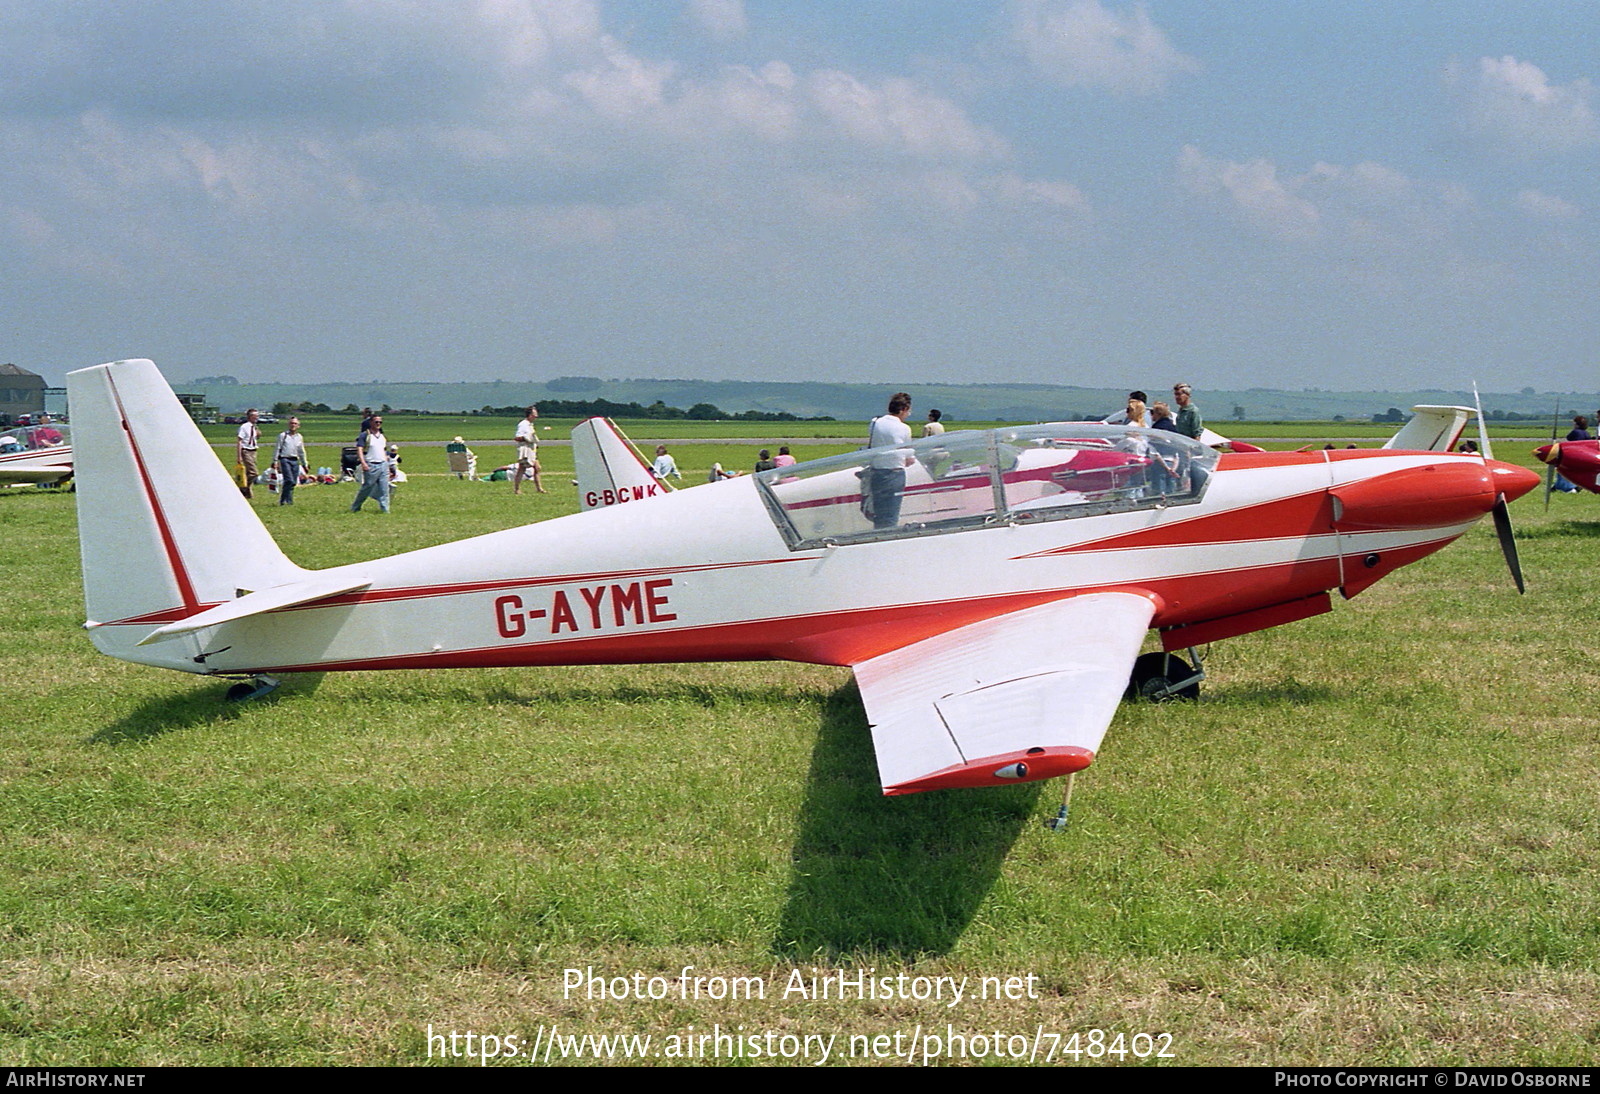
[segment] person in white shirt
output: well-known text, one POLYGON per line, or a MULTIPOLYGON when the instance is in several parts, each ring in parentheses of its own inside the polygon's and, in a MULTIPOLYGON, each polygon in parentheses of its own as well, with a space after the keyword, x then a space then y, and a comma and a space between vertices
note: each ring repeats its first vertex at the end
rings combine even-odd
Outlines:
POLYGON ((868 472, 868 486, 872 520, 876 529, 894 528, 898 525, 907 467, 914 457, 901 447, 911 443, 911 431, 905 420, 911 408, 910 394, 899 392, 891 397, 886 414, 872 420, 869 430, 868 447, 875 450, 883 449, 871 457, 868 472))
POLYGON ((946 430, 942 422, 942 412, 937 409, 931 409, 928 413, 926 422, 923 427, 923 437, 929 437, 943 434, 946 430))
POLYGON ((357 441, 357 450, 361 480, 361 486, 351 507, 352 512, 360 511, 365 500, 370 497, 377 501, 381 512, 388 513, 390 500, 389 459, 387 451, 387 440, 382 432, 382 416, 374 415, 368 422, 368 428, 359 435, 357 441))
POLYGON ((682 482, 682 477, 674 458, 669 453, 666 445, 658 445, 656 449, 656 458, 651 467, 651 472, 654 477, 664 483, 669 476, 677 477, 682 482))
POLYGON ((244 497, 248 499, 253 497, 252 486, 258 474, 257 465, 257 456, 259 441, 258 411, 251 407, 247 412, 245 422, 239 427, 236 445, 236 463, 243 467, 243 480, 241 491, 244 497))
POLYGON ((520 495, 522 480, 527 477, 531 478, 538 493, 548 493, 542 485, 541 468, 537 456, 538 439, 536 421, 539 415, 536 406, 529 405, 524 418, 516 427, 514 439, 518 446, 518 460, 513 476, 514 495, 520 495))
MULTIPOLYGON (((1102 424, 1112 425, 1129 423, 1129 410, 1125 405, 1125 408, 1102 420, 1102 424)), ((1130 405, 1135 399, 1142 404, 1148 403, 1148 396, 1141 390, 1130 391, 1128 398, 1130 405)), ((1135 424, 1149 424, 1147 423, 1133 423, 1135 424)))
POLYGON ((288 424, 288 429, 279 435, 275 451, 275 461, 280 472, 279 505, 292 505, 294 489, 298 485, 301 471, 305 465, 306 453, 304 440, 299 431, 300 423, 298 417, 290 417, 288 424))

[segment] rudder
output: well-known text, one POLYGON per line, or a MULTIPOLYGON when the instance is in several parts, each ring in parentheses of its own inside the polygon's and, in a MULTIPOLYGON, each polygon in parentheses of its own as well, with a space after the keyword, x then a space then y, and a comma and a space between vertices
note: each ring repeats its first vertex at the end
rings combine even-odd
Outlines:
POLYGON ((106 653, 140 662, 205 671, 173 643, 137 649, 134 645, 156 626, 182 619, 248 592, 299 580, 307 574, 284 555, 152 362, 129 359, 69 373, 68 396, 74 431, 79 529, 88 624, 96 646, 106 653))
POLYGON ((649 466, 609 419, 595 416, 579 423, 571 433, 580 504, 584 511, 666 494, 669 488, 654 477, 649 466))

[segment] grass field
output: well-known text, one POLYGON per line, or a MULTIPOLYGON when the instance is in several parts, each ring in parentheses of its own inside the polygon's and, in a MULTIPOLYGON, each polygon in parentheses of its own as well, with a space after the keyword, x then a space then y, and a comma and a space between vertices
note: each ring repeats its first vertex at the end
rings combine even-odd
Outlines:
MULTIPOLYGON (((1054 1033, 1057 1062, 1135 1062, 1133 1033, 1171 1035, 1138 1043, 1147 1064, 1593 1064, 1600 1059, 1600 921, 1595 786, 1600 783, 1590 592, 1600 535, 1600 498, 1531 495, 1514 506, 1529 594, 1515 595, 1488 525, 1323 617, 1214 646, 1199 704, 1123 707, 1094 766, 1079 779, 1068 833, 1043 830, 1059 801, 1056 785, 881 798, 859 699, 845 669, 764 664, 372 673, 291 682, 264 703, 224 705, 226 685, 103 659, 85 639, 71 494, 0 491, 0 568, 8 583, 0 734, 0 1065, 401 1064, 429 1062, 429 1034, 648 1034, 658 1055, 684 1034, 832 1036, 835 1063, 857 1038, 984 1036, 985 1061, 1054 1033), (785 998, 793 970, 971 978, 964 1002, 785 998), (563 992, 565 970, 590 968, 607 977, 662 976, 668 998, 619 1001, 563 992), (766 999, 682 999, 694 977, 756 977, 766 999), (981 977, 1018 978, 1037 997, 974 999, 981 977)), ((290 509, 258 491, 257 510, 296 561, 320 568, 572 512, 569 449, 546 450, 552 495, 512 498, 508 486, 446 479, 442 449, 411 448, 392 516, 346 513, 353 486, 302 488, 290 509)), ((686 479, 700 482, 713 459, 744 467, 747 445, 679 450, 686 479)))

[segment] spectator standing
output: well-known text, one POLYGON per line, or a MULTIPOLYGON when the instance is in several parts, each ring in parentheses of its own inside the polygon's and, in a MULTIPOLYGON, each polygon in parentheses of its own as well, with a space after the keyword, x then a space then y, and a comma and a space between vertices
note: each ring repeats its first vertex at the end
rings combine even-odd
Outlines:
MULTIPOLYGON (((1102 424, 1113 425, 1129 423, 1128 410, 1126 404, 1124 409, 1102 420, 1102 424)), ((1136 400, 1142 404, 1148 403, 1147 394, 1140 389, 1129 392, 1128 399, 1129 404, 1136 400)))
POLYGON ((1203 432, 1203 421, 1197 406, 1192 402, 1192 389, 1189 384, 1180 382, 1174 386, 1174 398, 1179 408, 1176 415, 1177 432, 1198 440, 1203 432))
POLYGON ((518 447, 518 458, 513 477, 514 495, 521 495, 521 484, 524 478, 531 477, 537 492, 542 494, 547 492, 542 485, 541 466, 538 460, 538 441, 537 424, 538 412, 536 406, 531 405, 526 408, 524 419, 516 426, 514 439, 518 447))
POLYGON ((247 410, 245 422, 239 427, 236 445, 236 462, 242 469, 241 493, 247 500, 253 497, 252 486, 257 476, 257 457, 260 433, 258 424, 259 414, 255 407, 247 410))
POLYGON ((911 409, 910 395, 900 391, 891 397, 886 414, 874 419, 869 428, 868 448, 884 450, 871 457, 868 478, 872 520, 876 529, 895 528, 898 524, 906 478, 906 469, 914 457, 900 446, 909 445, 912 439, 910 429, 905 420, 911 409))
POLYGON ((290 416, 287 430, 279 435, 275 451, 275 458, 280 474, 279 505, 292 505, 294 490, 300 480, 301 471, 306 462, 306 451, 303 437, 299 431, 300 423, 298 417, 290 416))
POLYGON ((368 428, 360 433, 357 439, 357 455, 361 485, 351 508, 351 512, 358 512, 369 497, 377 501, 381 512, 388 513, 390 500, 390 472, 387 440, 382 432, 382 415, 373 415, 368 421, 368 428))

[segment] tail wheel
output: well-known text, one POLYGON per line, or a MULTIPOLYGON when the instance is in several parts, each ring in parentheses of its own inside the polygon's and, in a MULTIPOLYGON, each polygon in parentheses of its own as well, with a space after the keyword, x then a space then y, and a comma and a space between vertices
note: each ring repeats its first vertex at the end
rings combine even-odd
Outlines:
POLYGON ((1197 700, 1200 692, 1199 672, 1189 662, 1176 655, 1158 652, 1142 654, 1134 663, 1125 697, 1129 700, 1140 699, 1156 702, 1176 699, 1197 700))

